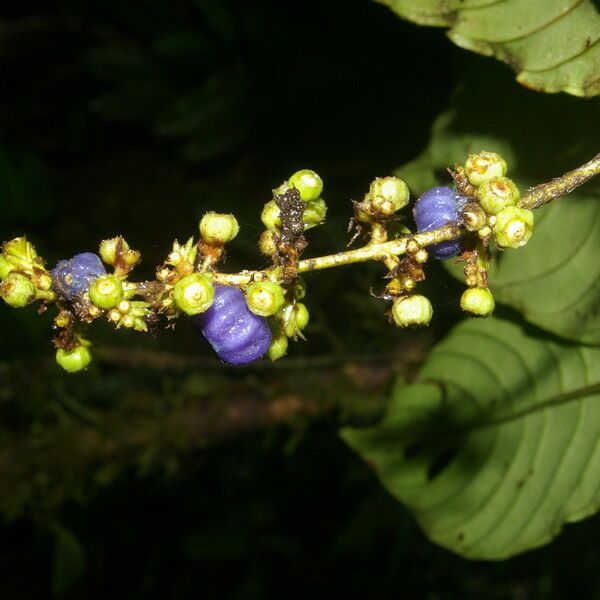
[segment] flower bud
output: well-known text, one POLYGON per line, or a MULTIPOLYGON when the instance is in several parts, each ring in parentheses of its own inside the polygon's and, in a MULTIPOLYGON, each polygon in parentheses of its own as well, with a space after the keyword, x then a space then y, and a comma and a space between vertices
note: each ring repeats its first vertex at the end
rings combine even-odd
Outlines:
POLYGON ((465 163, 465 172, 471 184, 477 187, 483 183, 491 179, 504 176, 507 171, 507 166, 505 160, 499 154, 492 152, 482 151, 478 153, 469 155, 465 163))
POLYGON ((32 244, 23 236, 22 236, 3 243, 3 253, 5 259, 16 267, 27 272, 31 272, 34 266, 37 262, 37 254, 32 244))
POLYGON ((389 176, 382 178, 377 178, 371 183, 367 199, 375 211, 382 215, 389 216, 395 212, 403 208, 408 204, 409 196, 409 192, 408 187, 402 179, 394 176, 389 176))
POLYGON ((262 281, 251 284, 246 291, 246 302, 250 311, 257 315, 264 317, 270 316, 276 314, 283 306, 285 301, 284 296, 284 292, 281 286, 271 281, 262 281))
POLYGON ((278 234, 275 229, 266 229, 261 235, 259 241, 259 249, 263 255, 270 256, 276 253, 277 249, 277 238, 278 234))
POLYGON ((404 327, 412 325, 428 325, 432 317, 433 310, 430 302, 425 296, 419 295, 414 295, 410 296, 402 296, 397 298, 394 302, 392 308, 392 316, 396 324, 400 327, 404 327))
POLYGON ((478 316, 485 317, 489 316, 493 313, 495 306, 495 301, 493 296, 488 288, 473 287, 468 289, 463 293, 460 301, 460 305, 462 310, 478 316))
POLYGON ((212 305, 214 298, 214 288, 209 277, 207 275, 199 273, 193 273, 181 279, 175 284, 172 295, 175 302, 179 309, 189 315, 194 315, 199 314, 207 310, 212 305))
POLYGON ((118 256, 118 252, 125 253, 130 249, 128 244, 122 236, 117 236, 110 239, 102 240, 99 247, 99 255, 104 262, 112 266, 116 263, 118 256))
POLYGON ((498 177, 486 181, 479 187, 478 194, 478 199, 481 206, 486 212, 492 215, 496 215, 506 207, 515 205, 520 197, 520 193, 516 185, 511 179, 504 177, 498 177))
POLYGON ((518 248, 526 244, 532 235, 534 222, 533 211, 514 206, 510 206, 498 213, 496 223, 494 228, 494 232, 497 245, 502 248, 518 248))
POLYGON ((305 201, 309 201, 316 200, 321 195, 323 188, 323 183, 321 177, 314 171, 306 169, 295 172, 289 179, 289 185, 295 188, 299 191, 301 199, 305 201))
POLYGON ((17 308, 21 308, 33 302, 36 296, 36 288, 29 278, 19 273, 11 272, 6 278, 0 286, 0 294, 6 303, 12 307, 17 308))
POLYGON ((285 335, 281 334, 272 339, 268 352, 268 357, 273 361, 277 360, 281 358, 286 355, 288 347, 288 339, 285 335))
POLYGON ((236 218, 233 214, 225 214, 213 212, 208 212, 201 219, 199 227, 202 239, 209 244, 216 244, 221 245, 229 242, 235 238, 239 231, 239 225, 236 218))
POLYGON ((58 365, 68 372, 72 373, 80 371, 86 368, 90 364, 92 357, 88 348, 84 345, 80 345, 71 350, 67 350, 59 348, 56 353, 56 361, 58 365))
POLYGON ((463 222, 467 230, 472 231, 478 231, 487 224, 487 217, 486 213, 478 203, 474 202, 468 202, 461 212, 463 222))
POLYGON ((261 214, 261 220, 264 225, 266 229, 273 229, 281 227, 280 210, 275 201, 276 200, 271 200, 264 204, 263 210, 261 214))
POLYGON ((315 200, 307 201, 305 210, 303 214, 303 221, 305 225, 305 229, 309 229, 322 223, 325 219, 327 208, 325 201, 321 198, 315 200))
POLYGON ((88 291, 90 299, 95 306, 102 309, 110 309, 116 306, 121 302, 123 295, 123 286, 120 279, 114 275, 108 275, 99 277, 92 281, 88 291))
POLYGON ((282 310, 280 314, 280 317, 284 333, 288 337, 295 339, 301 335, 301 331, 305 328, 309 320, 309 313, 306 307, 303 303, 297 302, 295 303, 286 305, 282 310))

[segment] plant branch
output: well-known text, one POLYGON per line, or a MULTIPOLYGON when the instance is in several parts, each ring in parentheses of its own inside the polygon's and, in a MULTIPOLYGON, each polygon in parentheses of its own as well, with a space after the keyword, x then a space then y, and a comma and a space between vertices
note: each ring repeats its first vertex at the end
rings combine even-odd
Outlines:
POLYGON ((595 176, 600 174, 600 154, 597 154, 593 159, 581 166, 559 177, 553 179, 549 182, 538 185, 528 190, 519 203, 520 208, 535 209, 555 199, 566 195, 595 176))

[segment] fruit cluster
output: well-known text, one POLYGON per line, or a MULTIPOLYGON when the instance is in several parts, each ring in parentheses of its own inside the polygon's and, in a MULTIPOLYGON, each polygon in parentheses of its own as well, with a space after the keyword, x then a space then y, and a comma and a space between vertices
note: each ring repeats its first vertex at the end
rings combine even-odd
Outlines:
POLYGON ((60 262, 50 271, 24 236, 4 243, 0 257, 0 294, 8 305, 21 308, 39 300, 41 312, 54 304, 59 311, 54 320, 57 363, 70 373, 86 368, 91 359, 90 344, 81 331, 86 324, 103 317, 117 328, 130 328, 143 333, 157 327, 162 318, 168 323, 183 314, 189 316, 223 362, 236 365, 252 362, 266 355, 274 361, 287 353, 289 339, 301 339, 310 317, 303 300, 307 289, 300 273, 367 260, 381 260, 388 270, 384 298, 392 301, 390 317, 400 327, 429 324, 433 307, 426 297, 414 293, 415 286, 425 277, 424 266, 430 257, 441 260, 454 257, 465 262, 465 278, 468 288, 460 299, 463 310, 485 317, 493 312, 494 300, 486 282, 491 239, 499 249, 520 247, 530 239, 533 226, 533 212, 517 206, 520 195, 515 183, 506 177, 506 163, 498 154, 481 151, 453 170, 454 187, 435 187, 425 192, 412 207, 417 232, 412 233, 398 214, 409 202, 409 190, 405 182, 396 177, 375 178, 362 201, 355 201, 351 225, 357 230, 352 240, 366 232, 369 240, 363 247, 329 256, 300 260, 307 243, 304 232, 324 222, 327 206, 321 195, 324 183, 313 170, 300 170, 272 191, 272 198, 264 205, 261 216, 265 229, 259 240, 260 251, 271 258, 271 265, 264 270, 227 274, 216 270, 228 244, 240 230, 235 215, 207 212, 199 222, 199 239, 189 238, 185 244, 175 241, 164 263, 157 268, 155 280, 135 283, 128 278, 142 256, 120 236, 102 241, 97 254, 86 252, 60 262))

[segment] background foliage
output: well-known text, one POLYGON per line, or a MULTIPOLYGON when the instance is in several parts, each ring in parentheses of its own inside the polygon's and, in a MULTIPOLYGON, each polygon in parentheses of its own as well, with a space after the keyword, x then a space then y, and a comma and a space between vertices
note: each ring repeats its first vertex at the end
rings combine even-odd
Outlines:
MULTIPOLYGON (((369 288, 378 292, 380 268, 367 265, 309 277, 309 343, 296 345, 283 364, 223 369, 186 323, 153 339, 97 328, 98 360, 89 373, 69 378, 55 369, 48 341, 50 318, 27 311, 0 310, 2 337, 0 375, 0 507, 4 519, 0 585, 2 597, 214 597, 259 598, 333 593, 350 597, 533 598, 594 597, 600 593, 596 579, 598 518, 568 529, 555 544, 502 563, 468 562, 427 542, 404 507, 379 486, 375 472, 336 437, 340 422, 351 444, 386 467, 378 473, 390 491, 408 504, 430 537, 466 555, 496 559, 537 545, 547 537, 524 534, 516 546, 499 541, 474 555, 467 538, 448 542, 460 512, 425 510, 433 489, 443 500, 449 476, 487 475, 467 459, 474 440, 490 443, 484 432, 450 448, 436 443, 423 449, 416 442, 437 433, 428 411, 420 429, 411 425, 409 439, 393 437, 391 449, 384 437, 416 399, 435 410, 443 386, 452 407, 468 407, 445 415, 470 426, 498 395, 491 372, 471 368, 461 345, 465 332, 489 330, 490 364, 504 335, 532 346, 506 375, 507 410, 545 401, 598 379, 593 363, 575 378, 568 357, 597 352, 572 343, 598 344, 596 222, 598 183, 593 183, 567 200, 544 209, 531 244, 521 252, 503 254, 493 270, 493 291, 504 304, 498 320, 461 324, 435 350, 411 387, 429 350, 461 319, 457 307, 462 285, 440 265, 434 265, 424 288, 434 303, 435 319, 428 331, 403 333, 389 326, 369 288), (540 376, 540 390, 523 390, 521 370, 532 357, 548 357, 547 348, 564 359, 565 376, 540 376), (465 377, 477 390, 478 410, 457 402, 465 377), (431 385, 427 379, 447 380, 451 360, 461 365, 460 380, 431 385), (421 478, 423 490, 407 492, 406 476, 421 478), (369 429, 384 411, 388 396, 387 416, 378 429, 369 429)), ((327 224, 311 236, 311 255, 344 247, 351 198, 360 199, 372 178, 398 168, 415 193, 446 178, 444 168, 480 146, 506 153, 513 174, 524 187, 556 175, 594 155, 593 123, 600 122, 597 100, 538 94, 518 86, 508 66, 452 48, 442 30, 418 27, 395 18, 386 7, 360 0, 302 4, 313 20, 309 32, 294 3, 184 0, 142 0, 44 3, 30 0, 0 9, 0 63, 6 90, 0 105, 0 227, 3 240, 24 232, 50 262, 94 247, 99 239, 122 232, 144 255, 140 276, 151 273, 174 237, 183 238, 207 208, 235 212, 243 226, 225 264, 228 269, 263 265, 255 247, 260 232, 259 211, 271 188, 299 167, 315 168, 324 178, 330 212, 327 224)), ((574 430, 574 411, 593 411, 594 398, 583 396, 549 416, 574 430)), ((506 453, 517 447, 523 426, 519 421, 490 429, 507 440, 506 453)), ((558 506, 545 532, 583 512, 558 506)), ((568 447, 568 439, 539 433, 556 454, 568 447)), ((594 439, 594 419, 584 418, 586 434, 575 439, 588 444, 594 439)), ((514 491, 527 470, 501 479, 514 491)), ((532 429, 540 414, 525 417, 532 429)), ((575 493, 563 482, 564 498, 575 493)))

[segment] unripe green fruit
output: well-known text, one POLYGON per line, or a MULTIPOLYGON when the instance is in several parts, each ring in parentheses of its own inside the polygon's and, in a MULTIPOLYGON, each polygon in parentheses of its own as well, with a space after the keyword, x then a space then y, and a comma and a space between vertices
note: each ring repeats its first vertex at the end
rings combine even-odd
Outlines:
POLYGON ((273 361, 277 360, 285 356, 287 352, 288 346, 288 339, 285 335, 281 334, 272 339, 272 341, 268 351, 268 357, 273 361))
POLYGON ((482 151, 478 153, 469 155, 465 163, 465 172, 471 184, 477 187, 489 180, 498 177, 503 177, 507 171, 507 166, 505 160, 499 154, 492 152, 482 151))
POLYGON ((13 264, 6 259, 4 255, 0 255, 0 280, 5 280, 8 274, 16 268, 13 264))
POLYGON ((478 194, 479 203, 488 214, 496 215, 506 207, 515 205, 520 197, 520 193, 516 185, 511 179, 504 177, 498 177, 485 182, 479 187, 478 194))
POLYGON ((413 295, 411 296, 401 296, 396 299, 392 307, 392 315, 395 322, 399 327, 405 327, 413 325, 428 325, 432 317, 433 310, 430 302, 425 296, 419 295, 413 295))
POLYGON ((214 300, 214 288, 209 277, 207 275, 199 273, 192 273, 178 281, 175 285, 173 291, 173 298, 178 308, 189 315, 195 315, 206 311, 212 304, 214 300))
POLYGON ((278 312, 283 306, 285 301, 283 288, 276 283, 269 281, 262 281, 251 284, 246 291, 246 300, 249 310, 257 315, 264 317, 271 316, 278 312))
POLYGON ((208 212, 201 219, 199 227, 201 236, 204 241, 210 244, 224 244, 229 242, 235 238, 239 231, 239 225, 236 218, 233 214, 225 214, 213 212, 208 212))
POLYGON ((532 211, 514 206, 510 206, 501 211, 497 216, 495 225, 493 229, 497 245, 502 248, 518 248, 526 244, 530 238, 533 232, 534 216, 532 211))
POLYGON ((408 204, 409 198, 409 192, 407 184, 399 178, 392 176, 381 178, 377 178, 371 183, 367 199, 378 213, 388 216, 403 208, 408 204))
POLYGON ((114 265, 117 259, 117 250, 120 246, 121 253, 127 253, 130 248, 128 244, 122 236, 116 236, 116 237, 104 240, 101 241, 99 248, 99 254, 102 260, 107 264, 114 265))
POLYGON ((111 309, 119 304, 123 296, 123 286, 121 280, 114 275, 109 274, 97 278, 91 282, 88 292, 92 303, 99 308, 104 309, 111 309))
POLYGON ((295 188, 299 191, 302 200, 307 201, 316 200, 321 195, 323 188, 323 183, 321 177, 314 171, 305 169, 296 172, 289 178, 289 185, 295 188))
POLYGON ((264 225, 266 229, 273 229, 281 227, 280 210, 274 199, 264 204, 263 210, 261 214, 261 220, 264 225))
POLYGON ((80 345, 71 350, 66 350, 59 348, 56 353, 56 363, 66 371, 72 373, 80 371, 86 368, 90 363, 92 358, 91 353, 87 347, 83 345, 80 345))
POLYGON ((303 221, 305 225, 305 229, 309 229, 322 223, 325 219, 327 208, 325 201, 321 198, 315 200, 307 201, 305 210, 303 214, 303 221))
POLYGON ((0 294, 6 303, 12 307, 17 308, 24 307, 29 304, 35 299, 36 293, 36 288, 29 278, 19 273, 10 272, 0 287, 0 294))
POLYGON ((278 234, 275 229, 266 229, 261 235, 259 241, 259 248, 262 254, 269 256, 273 255, 277 250, 277 238, 278 234))
POLYGON ((495 301, 493 296, 488 288, 482 288, 475 287, 465 290, 461 298, 460 305, 462 310, 466 311, 478 316, 485 317, 489 316, 493 313, 495 306, 495 301))

